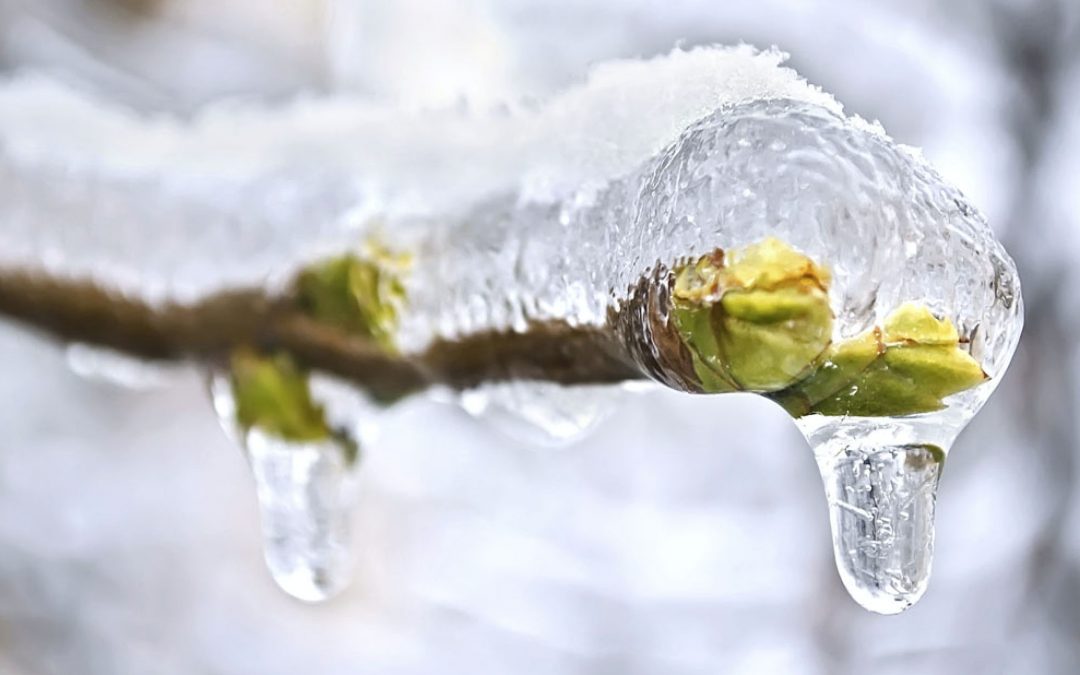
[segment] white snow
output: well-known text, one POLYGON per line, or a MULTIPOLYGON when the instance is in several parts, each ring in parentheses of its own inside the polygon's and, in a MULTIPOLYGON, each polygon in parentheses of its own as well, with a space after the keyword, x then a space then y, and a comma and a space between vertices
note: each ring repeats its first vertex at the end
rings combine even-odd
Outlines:
POLYGON ((774 49, 762 51, 747 46, 677 49, 657 58, 617 60, 594 65, 583 82, 535 106, 513 103, 489 110, 404 108, 345 95, 301 98, 279 107, 238 99, 208 106, 189 121, 164 115, 147 116, 111 103, 106 98, 40 75, 22 75, 0 86, 0 144, 10 161, 54 166, 129 179, 225 179, 246 182, 287 167, 314 166, 397 188, 403 192, 474 198, 479 194, 516 188, 540 199, 621 175, 672 142, 691 123, 722 106, 758 99, 791 98, 841 112, 837 101, 783 65, 788 55, 774 49))

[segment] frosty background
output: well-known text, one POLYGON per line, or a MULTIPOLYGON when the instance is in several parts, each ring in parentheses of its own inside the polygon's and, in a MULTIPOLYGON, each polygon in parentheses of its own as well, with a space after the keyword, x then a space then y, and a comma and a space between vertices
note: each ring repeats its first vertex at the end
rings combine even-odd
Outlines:
POLYGON ((40 69, 95 87, 142 110, 185 114, 225 94, 282 98, 346 89, 409 107, 490 107, 508 99, 539 98, 580 79, 591 61, 663 53, 677 45, 745 42, 788 50, 792 66, 865 118, 878 118, 898 141, 917 146, 984 211, 1019 263, 1028 310, 1024 340, 1000 389, 954 447, 940 492, 936 564, 930 590, 920 604, 899 617, 870 616, 847 597, 833 568, 824 500, 812 456, 782 410, 754 397, 692 398, 664 392, 630 397, 594 437, 565 449, 541 449, 508 440, 455 408, 418 398, 391 410, 380 444, 365 457, 357 537, 363 547, 355 585, 326 606, 302 606, 277 590, 262 564, 253 490, 243 459, 219 431, 198 375, 143 392, 76 376, 61 349, 7 324, 0 327, 0 673, 523 673, 1068 673, 1080 671, 1080 457, 1076 386, 1080 289, 1080 3, 1063 0, 718 3, 521 0, 462 2, 307 0, 0 0, 0 70, 40 69))

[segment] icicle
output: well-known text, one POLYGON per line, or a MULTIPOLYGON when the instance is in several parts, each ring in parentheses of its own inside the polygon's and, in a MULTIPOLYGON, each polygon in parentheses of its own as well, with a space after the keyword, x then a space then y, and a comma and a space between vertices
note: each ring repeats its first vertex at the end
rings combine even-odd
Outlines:
POLYGON ((945 455, 941 449, 931 445, 903 445, 878 447, 839 444, 820 447, 815 452, 828 501, 835 559, 842 581, 853 598, 866 609, 883 614, 899 613, 917 602, 926 590, 932 566, 936 493, 945 455))
POLYGON ((947 454, 954 438, 970 417, 963 410, 952 410, 931 415, 889 419, 857 417, 833 418, 812 415, 797 422, 813 449, 823 482, 828 505, 835 560, 842 582, 854 600, 867 610, 882 614, 898 614, 916 603, 926 591, 931 573, 934 548, 936 494, 947 454))
POLYGON ((312 602, 328 599, 346 588, 351 579, 354 560, 351 538, 350 519, 355 500, 355 475, 340 446, 333 442, 302 444, 285 442, 252 429, 247 436, 246 449, 256 483, 261 514, 266 563, 274 579, 285 592, 301 600, 312 602))
MULTIPOLYGON (((329 599, 344 590, 351 580, 354 562, 351 521, 357 496, 357 459, 354 447, 335 438, 304 442, 287 440, 265 432, 256 427, 245 430, 238 425, 233 391, 228 375, 214 375, 210 385, 214 407, 226 431, 244 450, 255 480, 267 566, 276 583, 289 595, 306 602, 317 602, 329 599)), ((356 417, 358 395, 349 396, 346 388, 324 380, 311 382, 331 421, 343 415, 353 416, 349 427, 369 439, 371 434, 370 423, 363 433, 356 417)))

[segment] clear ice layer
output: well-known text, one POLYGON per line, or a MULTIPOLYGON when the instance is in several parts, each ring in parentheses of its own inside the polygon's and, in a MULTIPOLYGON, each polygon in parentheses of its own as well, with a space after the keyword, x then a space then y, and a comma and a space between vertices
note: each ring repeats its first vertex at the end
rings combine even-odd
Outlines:
MULTIPOLYGON (((1014 265, 975 208, 911 151, 898 146, 876 129, 808 103, 772 99, 723 108, 698 121, 664 152, 587 200, 574 198, 554 204, 522 204, 516 197, 487 202, 455 220, 407 222, 392 233, 419 257, 409 283, 410 310, 403 317, 401 341, 406 348, 419 349, 434 337, 452 337, 480 330, 524 328, 527 322, 560 319, 576 324, 602 324, 646 270, 691 256, 743 246, 774 235, 831 270, 830 300, 836 314, 835 339, 850 338, 882 322, 887 314, 906 301, 922 301, 936 314, 952 320, 971 353, 993 379, 1003 370, 1018 339, 1022 321, 1019 288, 1014 265)), ((992 384, 958 396, 956 402, 975 411, 992 389, 992 384)))

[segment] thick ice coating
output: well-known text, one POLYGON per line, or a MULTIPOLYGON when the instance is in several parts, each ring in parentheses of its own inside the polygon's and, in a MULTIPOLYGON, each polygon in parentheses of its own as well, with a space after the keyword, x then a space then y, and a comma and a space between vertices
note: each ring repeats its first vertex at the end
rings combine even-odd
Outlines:
POLYGON ((454 334, 484 325, 519 325, 527 318, 564 317, 577 322, 601 322, 607 306, 653 265, 777 236, 832 271, 837 336, 854 336, 906 300, 924 299, 934 311, 952 318, 991 377, 1007 358, 1020 303, 1011 264, 976 211, 914 153, 893 143, 879 128, 844 115, 834 100, 780 65, 784 55, 745 48, 680 51, 652 60, 599 65, 585 83, 533 110, 478 114, 384 110, 358 101, 331 99, 302 101, 283 111, 238 104, 211 110, 192 122, 143 118, 38 79, 14 80, 0 90, 0 168, 7 197, 0 204, 0 253, 5 261, 90 275, 134 293, 160 298, 191 298, 226 286, 277 278, 318 254, 358 243, 376 220, 390 240, 440 256, 434 265, 416 265, 439 276, 443 284, 409 281, 417 309, 403 322, 403 347, 419 347, 433 334, 454 334), (453 280, 454 302, 428 296, 442 291, 453 280))
POLYGON ((951 442, 996 387, 1020 338, 1022 305, 1016 268, 977 210, 912 150, 893 142, 880 127, 846 115, 834 100, 780 65, 783 54, 742 48, 677 51, 659 59, 600 65, 584 84, 535 108, 481 114, 429 111, 389 111, 351 100, 309 100, 278 111, 246 106, 221 107, 190 123, 139 118, 38 80, 14 81, 0 91, 0 263, 86 277, 150 300, 190 300, 237 284, 276 285, 323 254, 359 251, 365 239, 409 259, 408 271, 394 288, 393 326, 366 331, 404 355, 421 352, 437 338, 459 338, 483 331, 522 331, 535 321, 600 327, 616 335, 644 372, 676 388, 707 392, 743 389, 771 395, 793 413, 817 456, 829 497, 838 566, 854 596, 874 611, 899 612, 921 596, 930 572, 936 480, 951 442), (771 245, 776 260, 794 260, 795 276, 714 286, 697 295, 695 288, 771 245), (708 304, 700 315, 673 313, 675 293, 708 304), (805 377, 852 368, 833 390, 805 377), (703 264, 690 288, 678 271, 703 264), (752 317, 766 315, 778 330, 762 330, 752 317))
POLYGON ((0 261, 45 266, 75 275, 92 275, 127 291, 156 299, 196 297, 229 285, 260 283, 320 254, 358 242, 373 219, 393 219, 404 213, 446 216, 494 195, 513 194, 515 200, 545 203, 593 192, 660 152, 694 121, 725 105, 768 98, 792 98, 840 111, 834 99, 781 66, 785 54, 742 47, 681 50, 650 60, 615 61, 596 66, 583 83, 535 107, 508 103, 504 110, 401 110, 342 96, 302 99, 280 108, 239 101, 214 105, 190 120, 136 114, 95 95, 43 77, 27 75, 0 84, 0 238, 0 261))

